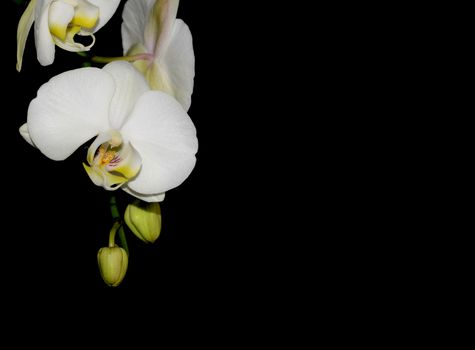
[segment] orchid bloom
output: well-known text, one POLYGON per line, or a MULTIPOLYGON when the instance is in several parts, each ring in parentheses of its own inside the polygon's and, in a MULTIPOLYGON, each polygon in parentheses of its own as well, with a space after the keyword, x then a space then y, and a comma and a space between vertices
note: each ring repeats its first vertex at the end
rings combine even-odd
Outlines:
POLYGON ((52 160, 64 160, 85 142, 96 136, 87 153, 87 164, 83 165, 93 183, 108 190, 115 190, 119 188, 140 199, 149 202, 157 202, 163 200, 165 192, 181 184, 188 176, 194 167, 198 144, 195 127, 186 112, 174 98, 160 91, 151 91, 144 77, 129 62, 117 61, 100 68, 80 68, 57 75, 39 89, 37 96, 29 105, 27 121, 20 129, 21 136, 52 160))
POLYGON ((175 97, 182 105, 184 109, 188 110, 191 104, 191 95, 193 90, 194 68, 194 56, 191 33, 187 25, 180 19, 176 19, 179 0, 128 0, 124 7, 122 29, 122 40, 124 55, 141 58, 133 63, 139 69, 146 78, 151 88, 165 92, 175 97))
POLYGON ((94 44, 95 40, 94 33, 106 24, 115 12, 120 3, 120 0, 31 0, 21 18, 18 25, 17 34, 17 70, 21 71, 23 53, 25 48, 26 41, 33 22, 35 22, 34 33, 38 61, 44 66, 52 64, 54 60, 55 50, 55 44, 64 49, 73 52, 88 51, 94 44), (91 36, 92 42, 87 46, 73 40, 76 34, 84 36, 91 36))

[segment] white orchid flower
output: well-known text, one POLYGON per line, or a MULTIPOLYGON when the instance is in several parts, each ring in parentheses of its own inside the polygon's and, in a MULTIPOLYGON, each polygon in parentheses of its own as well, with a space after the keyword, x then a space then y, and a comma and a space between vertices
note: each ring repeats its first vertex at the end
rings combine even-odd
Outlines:
POLYGON ((120 187, 131 195, 148 202, 155 202, 163 200, 165 192, 181 184, 191 172, 195 164, 198 144, 195 127, 186 112, 176 100, 167 94, 159 91, 151 91, 143 76, 129 63, 121 61, 108 64, 103 69, 93 68, 81 68, 57 75, 39 89, 37 96, 29 105, 27 123, 20 128, 20 132, 29 143, 37 147, 44 155, 54 160, 64 160, 85 142, 96 136, 87 153, 87 162, 84 167, 93 183, 108 190, 114 190, 120 187))
POLYGON ((191 104, 191 97, 193 89, 194 69, 195 60, 191 33, 187 25, 180 19, 176 19, 179 0, 128 0, 124 7, 122 30, 122 40, 124 55, 141 57, 142 59, 135 61, 134 64, 145 76, 152 89, 163 91, 175 97, 182 105, 184 109, 188 110, 191 104))
POLYGON ((17 71, 21 70, 23 54, 28 34, 34 21, 35 25, 34 27, 35 41, 38 61, 44 66, 52 64, 54 60, 55 50, 55 44, 64 49, 73 52, 88 51, 94 44, 95 40, 94 33, 106 24, 115 12, 120 3, 120 0, 31 0, 21 18, 18 25, 17 34, 17 71), (84 36, 91 36, 91 43, 87 46, 73 40, 76 34, 84 36))

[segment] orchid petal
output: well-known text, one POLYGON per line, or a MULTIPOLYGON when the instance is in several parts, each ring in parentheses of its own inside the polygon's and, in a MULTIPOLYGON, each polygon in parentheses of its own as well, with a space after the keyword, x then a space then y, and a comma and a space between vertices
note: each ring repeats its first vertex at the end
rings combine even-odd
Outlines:
POLYGON ((179 4, 179 0, 157 0, 154 5, 152 12, 147 22, 144 33, 145 47, 154 49, 149 53, 153 53, 156 58, 160 60, 162 55, 164 55, 170 42, 174 27, 174 24, 179 4))
POLYGON ((22 15, 19 22, 17 30, 17 61, 16 68, 18 72, 21 71, 22 64, 22 60, 25 47, 29 32, 34 21, 34 11, 36 3, 36 0, 31 0, 26 9, 22 15))
POLYGON ((126 118, 132 111, 132 110, 140 96, 146 91, 150 90, 144 77, 130 63, 122 61, 118 61, 107 64, 102 70, 110 74, 114 80, 116 87, 116 89, 110 105, 110 125, 115 129, 120 129, 126 118))
POLYGON ((59 1, 55 1, 49 6, 48 17, 48 22, 50 33, 55 36, 61 40, 65 41, 68 27, 69 24, 73 18, 75 13, 74 7, 70 4, 59 1))
POLYGON ((38 0, 36 4, 35 11, 35 23, 34 27, 35 39, 35 44, 37 53, 37 57, 40 64, 44 66, 52 64, 54 60, 55 52, 55 45, 52 36, 50 32, 48 21, 50 4, 52 0, 38 0))
POLYGON ((196 130, 191 120, 178 102, 167 94, 157 91, 148 91, 141 96, 133 111, 121 130, 124 139, 128 139, 132 145, 138 152, 142 159, 142 168, 136 177, 128 182, 128 188, 140 194, 148 195, 162 193, 179 185, 186 179, 191 172, 196 162, 195 156, 198 146, 196 135, 196 130))
POLYGON ((19 129, 20 134, 31 146, 36 147, 31 139, 28 128, 28 124, 26 123, 24 123, 19 129))
MULTIPOLYGON (((116 11, 120 3, 120 0, 89 0, 88 2, 99 8, 99 19, 97 24, 94 29, 94 32, 97 32, 101 28, 109 21, 116 11)), ((86 2, 83 0, 82 1, 86 2)))
POLYGON ((146 78, 152 90, 158 90, 166 93, 174 97, 174 90, 171 84, 171 81, 168 74, 168 70, 157 62, 153 62, 148 68, 145 72, 146 78))
MULTIPOLYGON (((151 76, 149 81, 153 89, 155 89, 152 82, 168 79, 168 83, 162 85, 172 91, 171 95, 175 97, 182 105, 187 112, 191 104, 191 97, 193 90, 195 70, 195 58, 193 48, 191 32, 186 24, 178 18, 175 22, 174 31, 167 50, 162 60, 156 59, 158 69, 154 76, 151 76)), ((163 89, 163 91, 168 93, 167 89, 163 89)), ((156 89, 161 90, 161 88, 156 89)))
POLYGON ((150 195, 144 195, 136 192, 130 189, 126 183, 125 185, 121 187, 121 189, 133 196, 144 201, 149 202, 159 202, 163 201, 165 197, 165 193, 154 194, 150 195))
MULTIPOLYGON (((124 55, 128 55, 128 52, 135 44, 144 42, 144 35, 146 22, 152 11, 155 0, 128 0, 125 4, 122 15, 123 21, 121 28, 122 42, 124 55)), ((157 38, 156 37, 153 43, 147 50, 148 53, 152 53, 157 38)))
POLYGON ((28 128, 31 139, 44 155, 54 160, 63 160, 73 153, 80 145, 99 133, 110 129, 108 121, 109 105, 115 89, 114 81, 110 75, 97 68, 82 68, 60 74, 53 78, 39 89, 37 97, 31 102, 28 111, 28 128))

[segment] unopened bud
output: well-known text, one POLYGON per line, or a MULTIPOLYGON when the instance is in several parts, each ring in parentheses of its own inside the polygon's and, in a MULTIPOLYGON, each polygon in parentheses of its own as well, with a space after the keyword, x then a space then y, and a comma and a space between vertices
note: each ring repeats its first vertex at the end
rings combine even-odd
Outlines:
POLYGON ((97 256, 99 268, 101 276, 106 284, 113 287, 118 286, 122 281, 126 273, 128 265, 128 256, 125 250, 117 246, 113 247, 104 247, 100 249, 97 256))
POLYGON ((152 243, 159 237, 161 229, 161 210, 158 202, 148 203, 142 202, 144 203, 139 203, 129 204, 126 209, 124 217, 126 223, 130 229, 138 238, 147 243, 152 243))

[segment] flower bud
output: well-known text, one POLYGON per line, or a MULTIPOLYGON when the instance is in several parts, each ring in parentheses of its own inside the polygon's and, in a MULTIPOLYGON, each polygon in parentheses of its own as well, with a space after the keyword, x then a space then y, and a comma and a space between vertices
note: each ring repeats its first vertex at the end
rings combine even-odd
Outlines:
POLYGON ((113 287, 118 286, 122 281, 126 273, 128 265, 128 256, 125 250, 117 246, 113 247, 104 247, 100 249, 97 256, 99 268, 101 276, 106 284, 113 287))
POLYGON ((130 229, 138 238, 147 243, 152 243, 159 237, 161 229, 161 210, 158 202, 148 203, 142 202, 144 203, 134 203, 127 206, 124 217, 126 223, 130 229))

